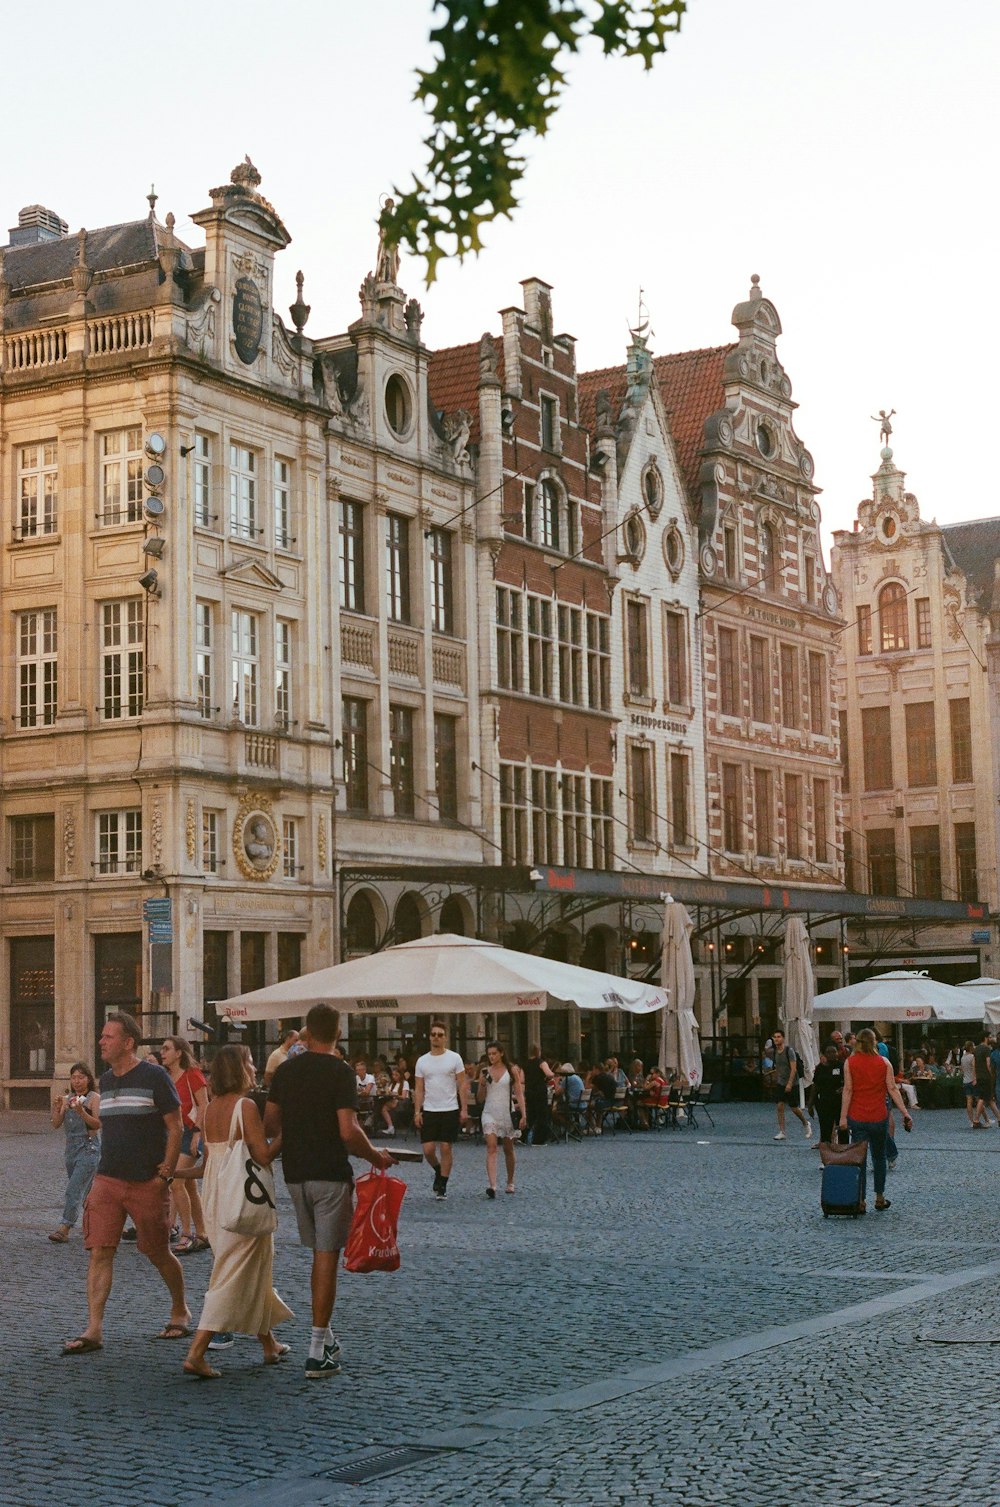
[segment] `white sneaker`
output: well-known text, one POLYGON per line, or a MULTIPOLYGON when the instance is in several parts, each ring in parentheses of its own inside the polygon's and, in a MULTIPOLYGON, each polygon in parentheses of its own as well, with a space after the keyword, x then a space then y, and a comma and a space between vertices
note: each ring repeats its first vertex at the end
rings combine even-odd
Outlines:
POLYGON ((804 1129, 805 1137, 806 1141, 812 1139, 813 1132, 811 1123, 807 1122, 804 1129))
POLYGON ((785 1131, 780 1131, 772 1138, 776 1141, 782 1141, 786 1139, 785 1131))

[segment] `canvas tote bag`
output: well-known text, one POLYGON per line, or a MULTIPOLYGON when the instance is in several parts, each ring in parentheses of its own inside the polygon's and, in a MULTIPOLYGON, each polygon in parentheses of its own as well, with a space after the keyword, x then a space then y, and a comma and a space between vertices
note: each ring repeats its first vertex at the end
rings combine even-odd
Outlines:
POLYGON ((263 1167, 254 1160, 243 1137, 242 1111, 244 1100, 240 1099, 235 1106, 230 1126, 227 1149, 223 1152, 218 1173, 218 1215, 222 1229, 251 1238, 272 1233, 277 1226, 274 1176, 269 1167, 263 1167))

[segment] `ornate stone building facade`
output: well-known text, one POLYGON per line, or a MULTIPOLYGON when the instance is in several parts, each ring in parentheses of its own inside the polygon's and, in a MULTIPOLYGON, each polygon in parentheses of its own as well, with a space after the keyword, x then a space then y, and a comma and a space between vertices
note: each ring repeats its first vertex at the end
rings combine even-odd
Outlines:
POLYGON ((1000 555, 1000 520, 988 519, 942 527, 921 518, 919 505, 886 445, 873 480, 873 496, 860 504, 854 531, 835 534, 832 567, 845 621, 836 671, 845 770, 844 831, 847 886, 880 897, 880 916, 850 930, 853 966, 933 965, 934 976, 949 981, 997 974, 995 925, 987 915, 998 908, 997 849, 998 778, 995 727, 998 635, 996 563, 1000 555), (903 927, 894 923, 894 908, 903 897, 960 902, 969 908, 963 922, 903 927))
MULTIPOLYGON (((310 341, 301 281, 289 328, 273 311, 273 262, 290 238, 247 161, 194 217, 206 244, 192 249, 155 216, 78 235, 37 205, 21 213, 0 269, 0 494, 5 512, 0 628, 5 717, 0 729, 4 963, 0 973, 0 1083, 6 1104, 43 1100, 76 1057, 91 1058, 103 1015, 118 1005, 142 1012, 150 1036, 212 1016, 211 1000, 331 962, 338 948, 334 865, 374 856, 480 859, 477 796, 466 753, 478 746, 474 544, 459 523, 471 495, 471 469, 461 436, 428 409, 420 307, 397 287, 393 248, 383 248, 361 291, 362 317, 341 337, 310 341)), ((371 923, 391 930, 403 892, 389 889, 371 923)), ((370 919, 359 905, 353 921, 363 932, 370 919)))

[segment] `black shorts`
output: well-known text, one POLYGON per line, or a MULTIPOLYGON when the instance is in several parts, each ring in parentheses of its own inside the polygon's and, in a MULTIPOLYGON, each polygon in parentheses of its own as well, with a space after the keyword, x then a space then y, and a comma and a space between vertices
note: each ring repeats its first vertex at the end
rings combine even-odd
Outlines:
POLYGON ((975 1092, 977 1100, 981 1100, 988 1104, 992 1101, 993 1095, 993 1087, 991 1081, 978 1081, 975 1086, 975 1092))
POLYGON ((459 1137, 459 1109, 441 1112, 423 1111, 420 1133, 422 1144, 439 1143, 455 1143, 459 1137))
POLYGON ((792 1106, 798 1107, 799 1103, 799 1088, 797 1080, 791 1088, 784 1086, 780 1086, 777 1093, 778 1100, 792 1106))

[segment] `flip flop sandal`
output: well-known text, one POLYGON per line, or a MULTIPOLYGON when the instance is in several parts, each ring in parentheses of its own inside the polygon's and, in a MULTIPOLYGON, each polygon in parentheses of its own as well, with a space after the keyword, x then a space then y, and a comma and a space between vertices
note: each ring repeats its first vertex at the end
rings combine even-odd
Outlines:
POLYGON ((68 1232, 57 1231, 48 1234, 47 1238, 50 1242, 57 1243, 67 1243, 70 1239, 68 1232))
POLYGON ((84 1336, 80 1336, 75 1339, 65 1342, 61 1354, 65 1356, 72 1356, 86 1354, 102 1350, 103 1343, 84 1336))
POLYGON ((222 1374, 219 1370, 209 1367, 206 1371, 196 1367, 185 1361, 182 1368, 185 1374, 200 1380, 220 1379, 222 1374))
POLYGON ((287 1359, 291 1351, 291 1346, 287 1344, 279 1344, 273 1354, 265 1357, 264 1364, 269 1365, 275 1365, 287 1359))
POLYGON ((190 1241, 187 1247, 187 1253, 198 1253, 210 1249, 210 1243, 207 1237, 197 1236, 190 1241))
POLYGON ((173 1340, 191 1336, 193 1331, 187 1324, 168 1322, 162 1331, 153 1337, 154 1340, 173 1340))
POLYGON ((194 1248, 194 1237, 184 1235, 174 1243, 172 1248, 175 1255, 180 1255, 189 1253, 194 1248))

